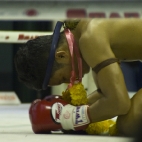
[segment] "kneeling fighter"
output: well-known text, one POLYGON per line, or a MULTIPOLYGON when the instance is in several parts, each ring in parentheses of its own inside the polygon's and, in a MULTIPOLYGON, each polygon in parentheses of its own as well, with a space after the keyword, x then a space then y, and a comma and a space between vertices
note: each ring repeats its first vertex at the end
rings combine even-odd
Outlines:
MULTIPOLYGON (((125 61, 136 60, 142 60, 142 19, 86 19, 65 21, 64 23, 60 22, 57 23, 57 31, 56 28, 53 35, 46 36, 42 36, 32 40, 30 40, 16 53, 15 63, 19 78, 19 79, 29 87, 37 90, 44 89, 48 86, 57 85, 63 83, 70 83, 70 77, 72 72, 72 66, 71 55, 68 47, 70 46, 67 41, 65 34, 66 30, 71 30, 71 34, 73 35, 73 40, 69 43, 77 46, 81 55, 82 63, 82 71, 83 75, 89 72, 91 67, 93 71, 93 76, 97 86, 101 91, 95 91, 88 95, 89 105, 87 109, 89 116, 91 122, 96 122, 112 118, 113 117, 118 116, 118 120, 117 122, 119 131, 123 134, 128 135, 133 135, 137 133, 137 129, 142 118, 141 105, 142 107, 142 92, 140 89, 130 101, 128 94, 123 75, 120 67, 119 62, 125 60, 125 61), (59 30, 63 24, 65 29, 62 33, 59 30), (130 126, 133 129, 129 129, 130 126)), ((74 59, 76 78, 79 78, 77 62, 77 58, 74 59)))

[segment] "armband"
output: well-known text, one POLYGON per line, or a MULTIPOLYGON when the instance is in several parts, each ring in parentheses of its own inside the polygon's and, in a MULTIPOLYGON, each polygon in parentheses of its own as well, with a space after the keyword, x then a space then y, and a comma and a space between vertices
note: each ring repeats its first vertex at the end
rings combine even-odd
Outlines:
POLYGON ((103 68, 113 63, 118 62, 119 64, 119 59, 115 58, 111 58, 109 59, 108 59, 104 61, 102 61, 102 62, 98 64, 93 68, 92 69, 96 74, 103 68))

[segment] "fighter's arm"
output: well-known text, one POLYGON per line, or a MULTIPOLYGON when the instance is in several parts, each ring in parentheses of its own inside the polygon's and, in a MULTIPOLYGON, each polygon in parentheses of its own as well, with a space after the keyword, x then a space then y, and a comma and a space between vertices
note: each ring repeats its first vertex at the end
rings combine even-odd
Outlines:
MULTIPOLYGON (((130 102, 125 84, 125 83, 122 72, 118 63, 113 63, 101 69, 97 75, 97 79, 98 85, 101 90, 102 93, 98 93, 94 92, 94 98, 97 98, 96 100, 94 99, 94 103, 89 107, 89 111, 91 120, 93 122, 99 121, 111 118, 115 116, 121 115, 127 113, 130 107, 130 102)), ((115 58, 115 56, 112 51, 109 43, 103 32, 99 31, 96 35, 98 36, 96 36, 90 33, 85 34, 85 36, 80 40, 81 50, 83 57, 90 67, 94 67, 99 63, 100 63, 105 60, 111 58, 115 58)))
POLYGON ((88 97, 88 104, 89 106, 93 104, 95 102, 102 97, 102 93, 100 89, 99 88, 97 80, 96 76, 97 77, 95 73, 95 72, 92 71, 92 75, 94 80, 95 85, 96 85, 97 90, 94 91, 89 94, 88 93, 87 99, 88 97))

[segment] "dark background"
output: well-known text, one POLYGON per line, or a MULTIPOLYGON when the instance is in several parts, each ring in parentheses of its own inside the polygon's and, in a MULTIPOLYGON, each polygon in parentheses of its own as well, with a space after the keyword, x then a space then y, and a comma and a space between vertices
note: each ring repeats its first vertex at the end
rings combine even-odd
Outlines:
MULTIPOLYGON (((14 56, 21 44, 8 44, 0 43, 0 90, 3 91, 15 91, 22 103, 31 102, 35 99, 38 98, 43 98, 48 95, 50 94, 50 88, 44 91, 35 91, 28 88, 24 85, 19 82, 17 76, 14 65, 14 56)), ((52 27, 52 22, 50 21, 0 21, 0 30, 7 30, 16 31, 50 31, 52 27)))

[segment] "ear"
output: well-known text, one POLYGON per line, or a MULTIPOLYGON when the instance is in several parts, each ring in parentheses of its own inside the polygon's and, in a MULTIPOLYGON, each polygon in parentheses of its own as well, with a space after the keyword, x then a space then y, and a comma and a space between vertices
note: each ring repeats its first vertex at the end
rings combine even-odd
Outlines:
POLYGON ((55 54, 55 58, 58 63, 68 63, 69 59, 69 56, 67 52, 65 51, 57 51, 55 54))

